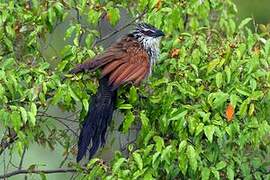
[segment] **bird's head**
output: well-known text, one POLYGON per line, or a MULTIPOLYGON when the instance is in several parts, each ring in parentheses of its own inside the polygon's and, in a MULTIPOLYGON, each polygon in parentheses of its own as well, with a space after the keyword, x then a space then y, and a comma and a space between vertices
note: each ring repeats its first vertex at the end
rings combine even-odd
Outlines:
POLYGON ((146 23, 141 23, 137 24, 133 32, 130 34, 129 35, 137 39, 139 42, 147 52, 150 58, 151 64, 154 64, 159 54, 159 46, 161 38, 165 35, 162 31, 151 25, 146 23))
POLYGON ((146 23, 140 23, 136 25, 135 29, 132 33, 133 36, 137 38, 142 37, 157 38, 161 39, 160 38, 165 35, 164 34, 162 31, 151 25, 146 23))
POLYGON ((162 31, 151 25, 146 23, 140 23, 138 24, 137 24, 134 30, 130 35, 133 37, 134 37, 143 45, 146 50, 150 49, 158 52, 157 53, 158 55, 159 48, 159 44, 161 39, 164 35, 164 33, 162 31))

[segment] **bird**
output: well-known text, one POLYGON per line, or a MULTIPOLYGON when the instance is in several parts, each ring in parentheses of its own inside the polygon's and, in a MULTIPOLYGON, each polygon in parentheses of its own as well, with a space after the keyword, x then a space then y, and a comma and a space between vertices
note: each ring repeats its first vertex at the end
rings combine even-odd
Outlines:
POLYGON ((148 78, 151 75, 153 66, 158 58, 160 49, 159 47, 161 38, 165 35, 163 31, 150 24, 144 22, 136 24, 132 31, 121 38, 117 41, 111 44, 109 48, 99 55, 93 58, 75 66, 69 73, 76 74, 82 72, 91 72, 98 69, 101 69, 101 76, 99 79, 99 86, 96 94, 90 98, 89 107, 87 114, 83 122, 79 137, 78 144, 77 163, 86 155, 88 149, 89 151, 89 160, 93 157, 99 148, 104 146, 106 142, 105 137, 107 128, 111 121, 117 97, 117 91, 119 87, 127 84, 131 84, 138 86, 143 80, 148 78))

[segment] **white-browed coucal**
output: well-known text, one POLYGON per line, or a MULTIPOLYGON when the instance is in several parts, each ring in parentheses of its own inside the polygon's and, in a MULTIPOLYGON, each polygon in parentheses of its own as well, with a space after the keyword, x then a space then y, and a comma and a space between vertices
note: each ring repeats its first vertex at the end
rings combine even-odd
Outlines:
POLYGON ((137 86, 143 80, 151 74, 153 64, 154 65, 159 53, 159 46, 160 40, 164 33, 160 30, 151 25, 144 23, 139 23, 132 33, 126 35, 117 42, 113 44, 102 54, 95 57, 94 59, 86 61, 72 70, 71 73, 75 74, 84 71, 92 71, 100 68, 102 72, 102 76, 99 81, 99 88, 96 95, 92 96, 87 116, 86 116, 79 136, 78 147, 77 162, 81 160, 86 153, 89 145, 91 144, 91 147, 89 151, 89 160, 95 154, 99 147, 105 145, 105 136, 108 124, 110 123, 115 106, 117 91, 118 87, 124 84, 131 83, 137 86))

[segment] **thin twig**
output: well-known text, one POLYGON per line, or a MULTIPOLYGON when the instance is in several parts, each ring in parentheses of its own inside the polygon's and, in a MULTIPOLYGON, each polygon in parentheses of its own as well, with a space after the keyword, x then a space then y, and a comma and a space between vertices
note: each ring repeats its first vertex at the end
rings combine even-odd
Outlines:
POLYGON ((67 130, 71 131, 77 138, 79 137, 77 133, 71 128, 68 126, 70 125, 68 125, 59 119, 56 118, 54 119, 63 125, 67 128, 67 130))
POLYGON ((185 31, 187 29, 188 21, 189 21, 189 17, 188 13, 186 13, 184 19, 184 23, 183 23, 185 31))
MULTIPOLYGON (((74 8, 76 12, 76 15, 77 23, 81 25, 79 26, 82 26, 81 19, 80 11, 77 6, 77 2, 78 1, 74 0, 73 1, 75 5, 75 8, 74 8)), ((81 46, 82 40, 82 39, 84 32, 81 32, 79 36, 79 41, 78 39, 79 45, 80 46, 81 46)))
MULTIPOLYGON (((37 114, 37 116, 42 117, 51 118, 55 119, 59 119, 71 122, 77 123, 80 121, 76 120, 67 118, 72 116, 62 117, 58 116, 53 116, 46 113, 42 113, 44 114, 37 114)), ((71 115, 73 116, 75 115, 71 115)))
POLYGON ((109 34, 98 40, 94 43, 93 43, 92 47, 96 46, 96 44, 97 44, 104 41, 114 35, 118 33, 119 32, 120 32, 131 25, 137 20, 142 18, 146 13, 148 9, 147 7, 146 7, 141 14, 140 14, 135 18, 128 23, 118 29, 117 29, 109 34))
POLYGON ((8 128, 8 133, 5 135, 4 136, 1 140, 0 145, 0 157, 2 154, 5 150, 6 149, 18 138, 16 132, 13 130, 8 128))
POLYGON ((22 168, 23 163, 26 151, 26 146, 24 146, 22 155, 19 165, 18 169, 21 170, 22 168))
POLYGON ((62 168, 65 163, 66 162, 68 158, 68 154, 64 156, 66 157, 64 159, 60 164, 59 168, 62 168))
MULTIPOLYGON (((21 174, 38 174, 42 173, 46 174, 61 173, 73 172, 77 172, 79 171, 78 169, 70 168, 57 168, 59 169, 45 170, 34 170, 28 169, 18 170, 11 172, 1 175, 0 174, 0 179, 9 178, 7 177, 15 176, 21 174)), ((87 169, 85 168, 82 169, 85 171, 87 171, 87 169)))
POLYGON ((4 175, 6 172, 6 155, 5 157, 6 152, 4 152, 3 162, 4 164, 3 163, 4 169, 4 175))

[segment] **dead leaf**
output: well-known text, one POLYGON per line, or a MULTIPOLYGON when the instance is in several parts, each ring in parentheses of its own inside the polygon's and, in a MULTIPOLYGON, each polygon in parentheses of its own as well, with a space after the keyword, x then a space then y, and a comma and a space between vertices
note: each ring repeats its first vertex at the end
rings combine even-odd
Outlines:
POLYGON ((180 50, 181 49, 176 48, 172 49, 172 51, 170 53, 170 57, 175 58, 179 56, 180 50))
POLYGON ((157 5, 156 3, 156 8, 159 10, 160 9, 162 4, 162 0, 158 0, 157 5))
POLYGON ((229 103, 226 109, 226 117, 228 122, 231 122, 233 120, 234 112, 234 108, 232 104, 230 103, 229 103))

